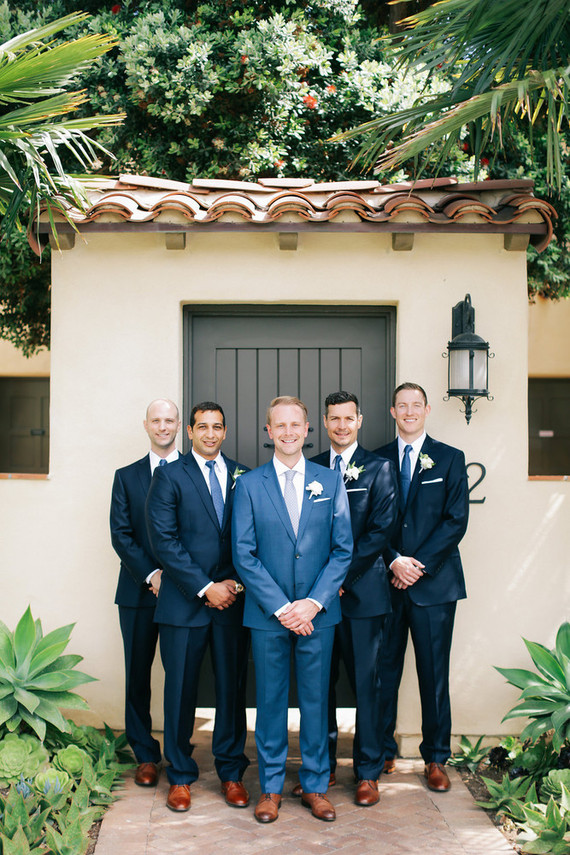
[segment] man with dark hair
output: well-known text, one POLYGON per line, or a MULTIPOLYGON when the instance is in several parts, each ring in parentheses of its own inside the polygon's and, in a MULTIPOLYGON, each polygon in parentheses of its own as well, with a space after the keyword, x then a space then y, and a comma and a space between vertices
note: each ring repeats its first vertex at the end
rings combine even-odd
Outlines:
MULTIPOLYGON (((329 751, 331 767, 331 784, 335 783, 337 734, 335 685, 339 674, 339 657, 344 661, 356 702, 356 727, 353 746, 353 764, 357 785, 355 800, 357 805, 370 806, 379 801, 378 782, 384 763, 380 669, 380 655, 385 633, 385 622, 391 609, 388 577, 382 554, 388 544, 396 522, 398 509, 398 488, 396 470, 392 463, 364 449, 358 442, 358 433, 363 419, 357 396, 342 390, 328 395, 325 401, 324 425, 330 441, 330 449, 311 459, 316 463, 341 473, 348 496, 354 545, 351 563, 341 589, 342 622, 337 626, 333 655, 329 701, 329 751)), ((299 795, 300 784, 292 792, 299 795)))
POLYGON ((397 700, 409 630, 414 645, 422 711, 422 740, 420 751, 425 763, 427 786, 434 791, 445 792, 451 787, 444 766, 450 755, 451 715, 449 693, 449 663, 456 602, 466 596, 463 572, 458 546, 466 530, 468 518, 468 490, 464 455, 460 450, 432 439, 425 433, 425 422, 430 410, 425 390, 416 383, 402 383, 394 392, 391 413, 396 422, 398 435, 394 441, 379 449, 376 453, 393 461, 399 473, 400 485, 400 514, 398 524, 384 558, 391 571, 392 614, 387 641, 382 654, 383 720, 387 764, 386 771, 393 771, 396 746, 394 738, 397 710, 397 700))
POLYGON ((138 764, 134 781, 140 786, 155 786, 158 779, 157 765, 161 758, 160 744, 152 735, 152 725, 150 711, 151 689, 151 671, 156 649, 158 628, 154 620, 157 592, 161 574, 160 563, 153 554, 147 532, 145 517, 145 501, 155 467, 166 465, 177 459, 176 438, 180 428, 179 410, 171 400, 157 398, 148 405, 143 424, 150 440, 150 452, 141 459, 116 471, 112 490, 110 522, 112 544, 121 561, 121 565, 115 600, 118 606, 125 661, 125 729, 127 738, 138 764))
POLYGON ((238 480, 234 505, 233 532, 234 562, 246 586, 244 621, 251 629, 256 675, 257 711, 256 729, 261 795, 254 812, 258 822, 269 823, 278 818, 287 754, 287 716, 290 660, 293 655, 301 720, 300 729, 302 800, 318 820, 334 821, 336 811, 326 796, 330 772, 327 747, 327 705, 334 626, 340 619, 339 589, 350 561, 352 542, 347 498, 340 476, 305 460, 302 452, 308 426, 306 406, 295 397, 282 396, 273 400, 268 410, 267 429, 275 447, 274 459, 238 480))
POLYGON ((175 811, 185 811, 191 806, 190 785, 198 778, 198 768, 192 756, 191 739, 194 723, 200 667, 209 644, 212 656, 216 691, 216 711, 212 745, 216 768, 226 802, 235 807, 247 807, 249 796, 242 782, 242 776, 249 762, 244 753, 246 734, 245 696, 249 633, 242 625, 243 599, 240 594, 243 589, 231 561, 231 514, 236 480, 247 470, 223 455, 220 450, 226 435, 225 417, 220 404, 206 400, 193 407, 187 431, 193 448, 175 464, 156 471, 147 499, 147 521, 152 546, 163 567, 155 619, 160 627, 160 650, 165 671, 164 722, 164 754, 170 765, 167 770, 170 787, 166 806, 175 811))

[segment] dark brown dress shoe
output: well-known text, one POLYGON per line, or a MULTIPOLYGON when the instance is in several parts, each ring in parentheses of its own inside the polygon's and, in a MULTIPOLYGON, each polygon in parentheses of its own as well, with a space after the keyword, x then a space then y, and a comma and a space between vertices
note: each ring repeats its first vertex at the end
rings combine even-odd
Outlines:
POLYGON ((254 815, 259 822, 266 823, 274 822, 278 817, 278 812, 281 801, 281 794, 262 793, 254 810, 254 815))
POLYGON ((166 804, 169 809, 173 811, 187 811, 190 807, 191 802, 190 785, 188 784, 184 784, 182 785, 172 785, 170 786, 166 804))
POLYGON ((158 772, 157 765, 152 762, 146 762, 138 765, 135 775, 135 783, 140 786, 147 787, 156 786, 158 779, 158 772))
POLYGON ((438 792, 447 792, 451 788, 451 784, 446 772, 443 764, 435 762, 432 762, 426 765, 424 774, 427 779, 427 786, 430 790, 438 792))
POLYGON ((336 817, 335 809, 324 793, 303 793, 301 797, 301 801, 303 805, 311 810, 313 815, 318 819, 325 821, 334 821, 336 817))
POLYGON ((383 773, 388 775, 393 774, 396 770, 396 761, 394 757, 390 758, 386 758, 384 764, 383 773))
MULTIPOLYGON (((300 783, 297 783, 291 792, 291 795, 295 797, 300 797, 303 793, 302 787, 300 783)), ((336 777, 334 772, 330 772, 329 783, 329 788, 336 785, 336 777)))
POLYGON ((249 794, 245 787, 241 781, 230 781, 221 783, 221 791, 225 798, 226 804, 237 807, 246 807, 249 803, 249 794))
POLYGON ((360 780, 358 784, 355 796, 355 804, 362 806, 370 806, 375 804, 379 801, 378 782, 377 780, 360 780))

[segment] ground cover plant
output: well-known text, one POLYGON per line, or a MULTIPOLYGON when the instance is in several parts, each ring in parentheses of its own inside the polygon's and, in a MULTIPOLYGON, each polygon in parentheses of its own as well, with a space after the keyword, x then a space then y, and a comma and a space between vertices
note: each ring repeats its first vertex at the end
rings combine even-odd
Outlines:
POLYGON ((116 737, 108 726, 103 733, 90 726, 76 724, 64 716, 62 709, 88 709, 87 703, 72 689, 95 678, 75 669, 83 657, 64 653, 73 625, 62 627, 44 635, 40 620, 34 620, 29 607, 12 633, 0 620, 0 855, 25 855, 35 852, 56 855, 85 855, 90 843, 89 830, 116 797, 122 772, 131 765, 124 735, 116 737))

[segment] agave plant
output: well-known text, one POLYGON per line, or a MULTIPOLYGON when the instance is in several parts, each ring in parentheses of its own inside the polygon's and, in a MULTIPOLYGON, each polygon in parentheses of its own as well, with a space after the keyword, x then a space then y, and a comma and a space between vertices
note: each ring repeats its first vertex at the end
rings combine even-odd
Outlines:
POLYGON ((538 804, 524 805, 522 809, 524 814, 523 831, 518 840, 524 843, 521 852, 536 855, 566 855, 570 850, 570 794, 562 783, 561 790, 561 800, 559 806, 552 797, 546 805, 538 804))
POLYGON ((475 773, 480 764, 490 751, 489 747, 480 748, 484 736, 481 736, 474 745, 471 742, 466 736, 462 735, 460 739, 460 751, 455 753, 448 761, 449 765, 460 767, 467 767, 471 772, 475 773))
POLYGON ((40 620, 34 621, 29 606, 12 633, 0 620, 0 725, 5 724, 9 731, 14 731, 24 723, 30 727, 42 741, 46 735, 46 722, 63 731, 69 731, 69 724, 59 709, 88 709, 86 701, 72 691, 76 686, 96 679, 74 668, 84 658, 78 655, 61 655, 68 643, 74 623, 57 629, 44 636, 40 620))
POLYGON ((555 751, 559 752, 565 740, 570 739, 570 623, 566 622, 560 626, 557 634, 555 648, 550 650, 541 644, 523 639, 537 672, 521 669, 495 668, 505 677, 509 683, 522 690, 520 698, 521 702, 506 714, 502 720, 517 717, 527 717, 531 719, 521 734, 521 740, 530 739, 534 742, 543 734, 553 730, 552 745, 555 751))

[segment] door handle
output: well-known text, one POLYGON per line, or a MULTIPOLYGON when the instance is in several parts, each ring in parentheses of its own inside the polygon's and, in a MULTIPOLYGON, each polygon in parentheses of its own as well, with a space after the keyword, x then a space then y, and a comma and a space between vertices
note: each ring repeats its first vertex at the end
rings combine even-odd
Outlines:
POLYGON ((45 429, 36 428, 38 429, 31 429, 29 433, 33 436, 43 436, 47 433, 45 429))

